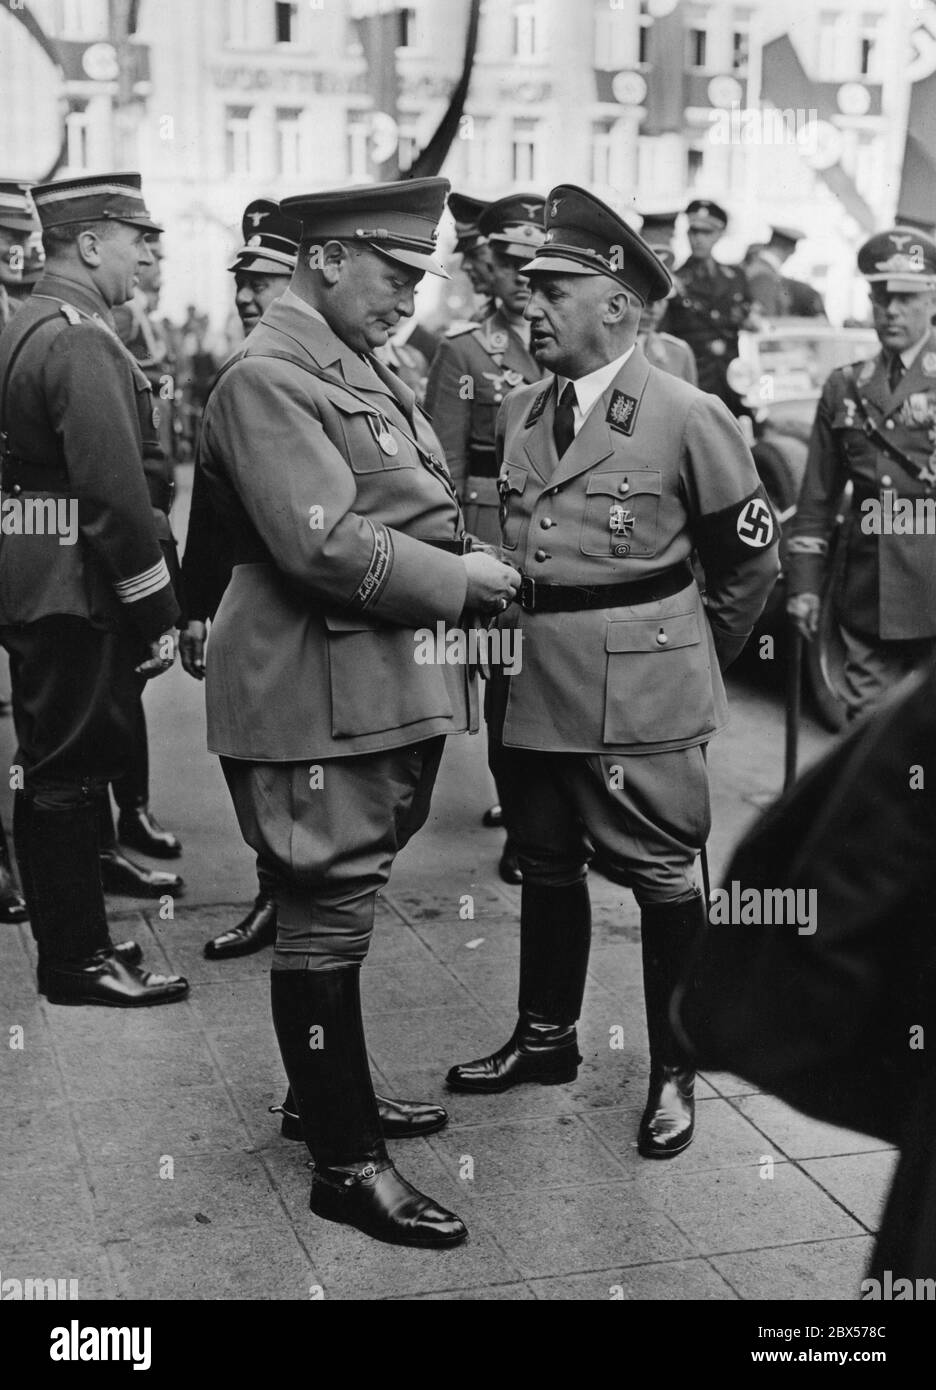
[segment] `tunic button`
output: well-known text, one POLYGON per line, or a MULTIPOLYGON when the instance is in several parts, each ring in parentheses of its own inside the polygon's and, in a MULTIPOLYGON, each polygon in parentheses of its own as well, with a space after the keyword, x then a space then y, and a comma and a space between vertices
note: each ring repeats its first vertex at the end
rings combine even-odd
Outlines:
POLYGON ((22 492, 22 487, 18 484, 14 484, 11 489, 10 489, 13 495, 18 497, 22 492))
POLYGON ((668 638, 664 630, 661 628, 656 637, 657 644, 664 647, 668 642, 668 638))
POLYGON ((541 549, 537 549, 534 554, 534 559, 538 562, 542 562, 550 558, 547 552, 541 549))
POLYGON ((892 478, 888 475, 882 475, 880 480, 881 486, 886 487, 890 487, 892 484, 892 478))
POLYGON ((540 525, 541 529, 547 530, 555 525, 554 521, 550 518, 542 518, 540 525))
POLYGON ((630 546, 626 544, 613 545, 612 553, 614 557, 623 557, 630 553, 630 546))
POLYGON ((890 419, 885 421, 885 428, 890 430, 894 430, 894 421, 890 419))
POLYGON ((468 500, 473 501, 477 500, 479 494, 475 491, 473 491, 468 494, 468 500))
POLYGON ((624 481, 619 484, 618 492, 625 494, 630 490, 629 482, 624 481))

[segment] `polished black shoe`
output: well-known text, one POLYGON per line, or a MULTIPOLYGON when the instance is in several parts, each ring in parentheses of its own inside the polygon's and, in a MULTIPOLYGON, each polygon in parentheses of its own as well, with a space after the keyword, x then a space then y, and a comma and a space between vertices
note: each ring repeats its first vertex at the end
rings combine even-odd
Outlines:
POLYGON ((499 862, 498 872, 501 879, 506 883, 514 885, 522 883, 522 875, 518 862, 516 849, 509 838, 505 843, 499 862))
POLYGON ((179 876, 162 871, 150 870, 134 862, 115 849, 100 850, 100 869, 102 885, 105 893, 113 893, 139 897, 159 897, 165 895, 180 896, 184 888, 184 882, 179 876))
POLYGON ((147 806, 120 810, 117 825, 117 837, 121 843, 155 858, 176 858, 182 854, 182 845, 176 836, 162 828, 147 806))
MULTIPOLYGON (((424 1136, 441 1130, 448 1123, 448 1114, 443 1107, 428 1103, 393 1100, 375 1094, 381 1129, 385 1138, 392 1139, 424 1136)), ((304 1138, 301 1122, 292 1095, 289 1091, 282 1105, 269 1107, 269 1113, 282 1115, 281 1134, 283 1138, 302 1142, 304 1138)))
MULTIPOLYGON (((138 966, 142 960, 142 949, 138 943, 129 940, 124 942, 114 944, 112 948, 113 954, 127 966, 138 966)), ((37 966, 37 981, 39 994, 46 994, 46 972, 44 964, 40 961, 37 966)))
POLYGON ((376 1161, 314 1171, 309 1206, 314 1213, 326 1219, 355 1227, 370 1236, 386 1243, 427 1248, 449 1247, 459 1244, 467 1238, 467 1229, 460 1219, 417 1190, 399 1174, 389 1159, 383 1158, 376 1161))
POLYGON ((446 1083, 452 1090, 473 1092, 498 1093, 521 1083, 562 1084, 576 1080, 580 1057, 574 1025, 556 1025, 520 1019, 509 1043, 490 1056, 471 1062, 454 1066, 447 1072, 446 1083))
POLYGON ((651 1071, 649 1097, 638 1131, 638 1152, 645 1158, 665 1159, 673 1157, 685 1150, 692 1141, 694 1133, 694 1072, 683 1068, 661 1066, 651 1071))
POLYGON ((189 989, 188 982, 183 977, 158 975, 132 965, 127 965, 110 949, 104 949, 84 961, 47 966, 44 971, 45 993, 50 1004, 80 1005, 85 1004, 119 1007, 143 1007, 179 1001, 185 998, 189 989))
POLYGON ((496 804, 483 813, 482 824, 485 828, 497 828, 502 827, 504 823, 502 807, 498 804, 496 804))
POLYGON ((275 901, 261 893, 257 897, 248 915, 235 926, 206 943, 203 952, 206 959, 227 959, 251 954, 275 942, 277 926, 277 911, 275 901))

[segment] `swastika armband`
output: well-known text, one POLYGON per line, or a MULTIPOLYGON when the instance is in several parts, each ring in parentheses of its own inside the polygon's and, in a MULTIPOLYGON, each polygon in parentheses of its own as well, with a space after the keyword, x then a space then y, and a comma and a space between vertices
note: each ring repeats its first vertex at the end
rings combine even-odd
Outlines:
POLYGON ((699 518, 694 527, 695 540, 705 569, 716 571, 732 567, 747 558, 776 544, 779 537, 779 527, 762 485, 752 495, 721 511, 699 518))
POLYGON ((387 528, 366 519, 373 534, 373 548, 369 566, 348 606, 353 609, 364 610, 370 606, 388 579, 393 559, 393 549, 391 536, 387 528))

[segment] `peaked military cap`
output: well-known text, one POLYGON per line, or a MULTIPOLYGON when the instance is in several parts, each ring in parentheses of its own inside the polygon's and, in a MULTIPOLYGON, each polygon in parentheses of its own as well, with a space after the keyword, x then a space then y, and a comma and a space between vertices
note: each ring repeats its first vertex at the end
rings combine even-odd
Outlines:
POLYGON ((487 202, 468 195, 451 192, 448 198, 447 206, 455 223, 456 237, 455 252, 463 254, 476 248, 484 239, 479 230, 479 217, 489 205, 487 202))
POLYGON ((727 227, 729 219, 726 211, 714 201, 697 199, 690 202, 686 209, 690 229, 695 228, 706 230, 723 230, 727 227))
POLYGON ((888 292, 913 292, 936 288, 936 241, 922 231, 904 226, 874 234, 860 249, 857 262, 859 271, 870 283, 884 283, 888 292))
POLYGON ((66 224, 110 220, 124 222, 152 232, 160 232, 164 229, 152 220, 141 190, 141 176, 137 173, 108 173, 77 177, 33 186, 32 195, 43 230, 66 224))
POLYGON ((674 236, 676 220, 679 214, 678 210, 668 211, 646 212, 642 217, 641 234, 645 242, 655 248, 668 245, 674 236))
POLYGON ((545 199, 539 194, 514 194, 491 203, 482 213, 479 220, 479 231, 488 242, 507 254, 529 260, 545 240, 544 216, 545 199))
POLYGON ((438 224, 450 185, 445 178, 421 178, 380 184, 360 185, 342 189, 289 197, 281 202, 280 210, 300 220, 304 238, 323 241, 333 239, 366 244, 384 255, 414 268, 448 278, 445 269, 434 258, 438 224))
POLYGON ((669 273, 642 237, 608 206, 581 188, 571 185, 559 185, 551 190, 546 200, 544 243, 533 260, 524 267, 524 275, 546 272, 557 274, 595 274, 609 276, 622 284, 644 302, 665 297, 673 284, 669 273))
POLYGON ((228 270, 235 271, 248 271, 253 274, 289 275, 296 266, 302 227, 299 221, 283 215, 277 202, 270 199, 257 199, 248 204, 242 219, 242 234, 244 243, 228 270))
POLYGON ((781 226, 771 225, 771 244, 779 245, 785 249, 794 250, 798 242, 804 239, 805 233, 798 229, 787 226, 781 226))
POLYGON ((32 202, 26 187, 18 181, 3 179, 0 183, 0 227, 15 232, 32 232, 38 225, 32 202))

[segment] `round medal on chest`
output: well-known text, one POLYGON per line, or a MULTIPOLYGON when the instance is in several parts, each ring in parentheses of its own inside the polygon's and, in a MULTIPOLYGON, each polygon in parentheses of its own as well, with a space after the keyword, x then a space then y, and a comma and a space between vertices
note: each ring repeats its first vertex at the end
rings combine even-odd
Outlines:
POLYGON ((397 442, 388 429, 384 429, 378 434, 377 441, 379 446, 384 453, 391 457, 395 456, 398 452, 399 447, 397 442))

